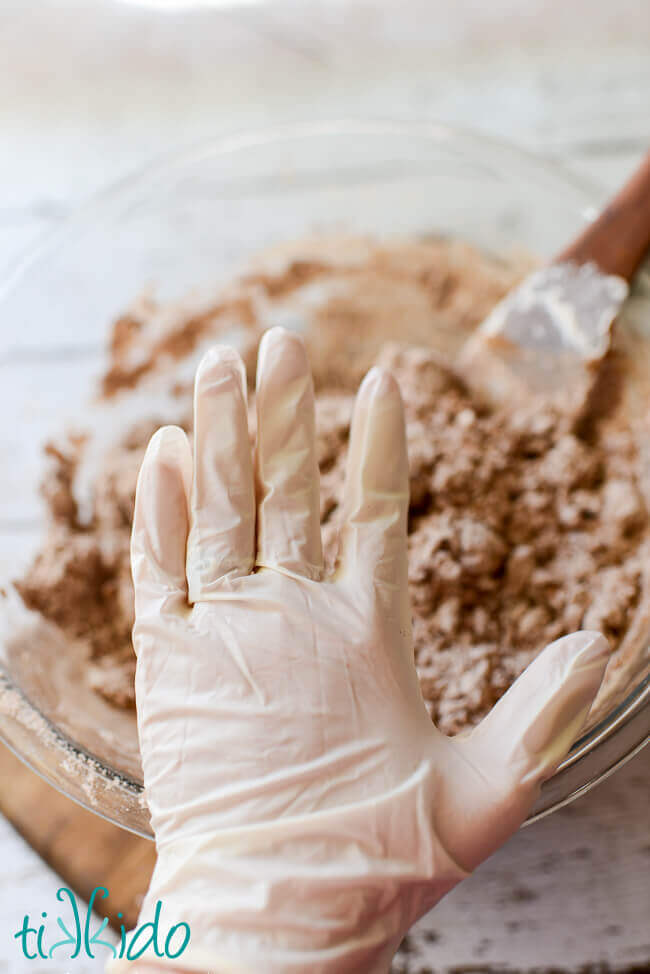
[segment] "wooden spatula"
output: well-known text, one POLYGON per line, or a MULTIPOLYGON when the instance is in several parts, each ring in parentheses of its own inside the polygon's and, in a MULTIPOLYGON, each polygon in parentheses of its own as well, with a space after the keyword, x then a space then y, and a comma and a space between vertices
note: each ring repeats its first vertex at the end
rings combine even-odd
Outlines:
POLYGON ((536 394, 558 396, 575 406, 584 398, 603 358, 609 350, 613 323, 628 294, 629 283, 650 246, 650 155, 649 151, 638 169, 597 218, 549 264, 532 273, 494 308, 462 350, 459 363, 470 386, 493 404, 515 403, 536 394))

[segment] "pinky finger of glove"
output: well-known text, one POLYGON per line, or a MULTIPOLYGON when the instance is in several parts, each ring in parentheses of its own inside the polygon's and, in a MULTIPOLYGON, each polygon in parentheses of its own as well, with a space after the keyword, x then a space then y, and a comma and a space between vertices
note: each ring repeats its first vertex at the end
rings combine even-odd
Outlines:
POLYGON ((136 619, 149 610, 157 611, 187 602, 187 590, 185 570, 186 549, 189 526, 189 498, 192 476, 192 455, 186 435, 179 427, 168 426, 158 430, 149 443, 138 477, 131 542, 131 563, 135 594, 136 619))
POLYGON ((457 785, 444 804, 444 820, 450 824, 447 830, 452 853, 465 868, 473 868, 495 850, 524 821, 536 799, 542 782, 552 775, 580 733, 601 683, 609 658, 609 648, 606 639, 598 632, 580 631, 554 641, 532 662, 478 726, 466 737, 451 739, 452 751, 462 759, 457 785))

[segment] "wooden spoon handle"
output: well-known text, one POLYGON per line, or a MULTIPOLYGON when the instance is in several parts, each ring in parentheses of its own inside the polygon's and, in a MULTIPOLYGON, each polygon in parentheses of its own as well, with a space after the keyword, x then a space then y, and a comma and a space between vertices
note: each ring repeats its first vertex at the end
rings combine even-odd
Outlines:
POLYGON ((618 275, 629 282, 650 247, 650 152, 648 152, 635 172, 597 218, 584 230, 582 234, 556 257, 554 262, 571 261, 581 265, 593 260, 604 273, 618 275))

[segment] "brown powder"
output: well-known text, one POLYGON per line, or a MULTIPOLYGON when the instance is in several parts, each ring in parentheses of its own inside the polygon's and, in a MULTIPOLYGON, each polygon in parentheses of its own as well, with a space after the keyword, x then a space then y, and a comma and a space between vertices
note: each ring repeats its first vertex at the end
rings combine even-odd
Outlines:
MULTIPOLYGON (((236 317, 247 325, 254 324, 253 312, 249 302, 244 297, 238 300, 220 302, 199 313, 190 315, 174 328, 160 336, 145 336, 151 342, 145 356, 139 359, 132 354, 144 329, 143 319, 133 314, 125 314, 114 323, 110 343, 111 363, 101 380, 102 395, 109 399, 122 390, 134 388, 143 377, 154 371, 161 361, 184 358, 194 350, 202 338, 218 330, 221 319, 236 317)), ((149 302, 149 309, 155 311, 155 305, 149 302)))
MULTIPOLYGON (((259 335, 270 323, 295 323, 305 334, 315 373, 323 535, 329 565, 334 562, 353 393, 362 374, 375 359, 390 367, 399 379, 405 401, 411 478, 409 561, 416 658, 424 695, 441 730, 452 733, 478 721, 546 642, 582 626, 603 630, 617 655, 647 589, 643 555, 648 535, 648 518, 638 479, 634 436, 620 423, 604 419, 586 426, 548 404, 534 403, 514 414, 488 410, 474 399, 440 353, 454 354, 498 299, 513 285, 526 267, 502 264, 460 244, 441 241, 400 241, 386 245, 338 240, 301 242, 274 252, 228 287, 227 293, 205 311, 161 310, 148 298, 114 324, 108 368, 101 385, 105 397, 119 398, 155 375, 174 401, 175 421, 191 433, 191 382, 179 379, 177 364, 238 329, 251 380, 259 335)), ((129 560, 129 536, 137 472, 149 437, 161 420, 145 411, 133 417, 104 454, 94 477, 92 517, 81 524, 75 492, 78 466, 87 445, 79 440, 48 449, 51 466, 44 488, 52 527, 29 573, 16 584, 26 604, 56 623, 69 637, 90 644, 89 682, 119 707, 133 706, 132 593, 129 560)))

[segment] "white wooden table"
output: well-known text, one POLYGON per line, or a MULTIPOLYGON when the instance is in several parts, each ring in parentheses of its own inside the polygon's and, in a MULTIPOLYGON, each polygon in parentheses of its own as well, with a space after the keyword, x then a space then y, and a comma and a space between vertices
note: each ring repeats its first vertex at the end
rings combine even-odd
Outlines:
MULTIPOLYGON (((109 0, 0 0, 0 269, 39 234, 59 224, 85 197, 159 152, 217 132, 303 118, 347 116, 435 117, 498 134, 563 162, 607 190, 619 182, 650 143, 650 5, 644 0, 557 0, 472 2, 363 0, 234 5, 167 15, 109 0)), ((581 801, 519 834, 421 923, 396 961, 395 971, 576 970, 644 969, 650 962, 650 838, 648 826, 650 754, 650 749, 581 801)), ((0 974, 67 970, 53 963, 20 961, 12 935, 25 912, 46 909, 57 887, 56 878, 0 820, 0 974)), ((10 338, 11 322, 0 322, 0 381, 8 381, 1 353, 10 338)), ((89 974, 102 966, 79 958, 69 964, 70 974, 89 974)), ((17 550, 0 532, 0 573, 17 550)), ((13 364, 11 381, 21 380, 13 364)))

